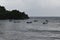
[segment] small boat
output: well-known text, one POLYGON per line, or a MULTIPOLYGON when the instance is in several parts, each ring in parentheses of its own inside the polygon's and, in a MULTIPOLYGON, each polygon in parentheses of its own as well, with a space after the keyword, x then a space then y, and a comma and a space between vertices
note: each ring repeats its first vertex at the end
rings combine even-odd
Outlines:
POLYGON ((34 22, 38 22, 38 20, 34 20, 34 22))
POLYGON ((44 20, 47 22, 48 24, 48 20, 44 20))
POLYGON ((45 20, 46 21, 42 23, 44 24, 48 24, 48 20, 45 20))
POLYGON ((33 22, 25 22, 29 24, 33 22))
POLYGON ((47 24, 47 22, 43 22, 43 24, 47 24))

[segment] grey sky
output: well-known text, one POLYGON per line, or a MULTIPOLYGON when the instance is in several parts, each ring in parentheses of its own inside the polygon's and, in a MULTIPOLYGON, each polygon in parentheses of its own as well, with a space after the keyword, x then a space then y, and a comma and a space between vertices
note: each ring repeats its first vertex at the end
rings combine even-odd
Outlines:
POLYGON ((20 11, 23 11, 27 13, 25 14, 28 14, 30 16, 60 16, 60 0, 0 0, 0 5, 5 6, 5 8, 9 10, 16 9, 20 11))

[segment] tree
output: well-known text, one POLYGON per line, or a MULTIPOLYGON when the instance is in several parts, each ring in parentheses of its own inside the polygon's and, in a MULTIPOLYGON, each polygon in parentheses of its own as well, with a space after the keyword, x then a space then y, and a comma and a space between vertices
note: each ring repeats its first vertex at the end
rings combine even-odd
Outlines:
POLYGON ((24 13, 26 12, 21 12, 17 10, 15 10, 9 11, 4 8, 6 7, 0 6, 0 19, 28 19, 29 18, 27 14, 24 13))

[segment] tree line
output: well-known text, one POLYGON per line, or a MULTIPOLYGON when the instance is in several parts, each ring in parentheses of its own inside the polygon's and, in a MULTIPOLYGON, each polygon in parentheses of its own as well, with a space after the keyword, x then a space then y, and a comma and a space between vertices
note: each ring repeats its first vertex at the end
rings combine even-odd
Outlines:
POLYGON ((17 10, 11 10, 13 11, 6 10, 4 6, 0 6, 0 19, 29 19, 29 18, 27 14, 24 13, 26 12, 21 12, 17 10))

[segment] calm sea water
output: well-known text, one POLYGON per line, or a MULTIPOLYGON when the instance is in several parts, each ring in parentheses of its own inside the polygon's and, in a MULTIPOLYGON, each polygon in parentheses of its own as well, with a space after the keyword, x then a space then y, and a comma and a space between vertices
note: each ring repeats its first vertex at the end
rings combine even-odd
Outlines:
POLYGON ((0 40, 60 40, 60 18, 58 17, 31 17, 30 19, 26 20, 0 20, 0 40), (45 24, 42 23, 46 21, 44 20, 48 20, 48 22, 49 23, 45 24), (35 20, 35 21, 34 22, 34 20, 35 20), (36 20, 37 20, 37 21, 36 22, 36 20), (28 22, 30 23, 27 23, 28 22))

